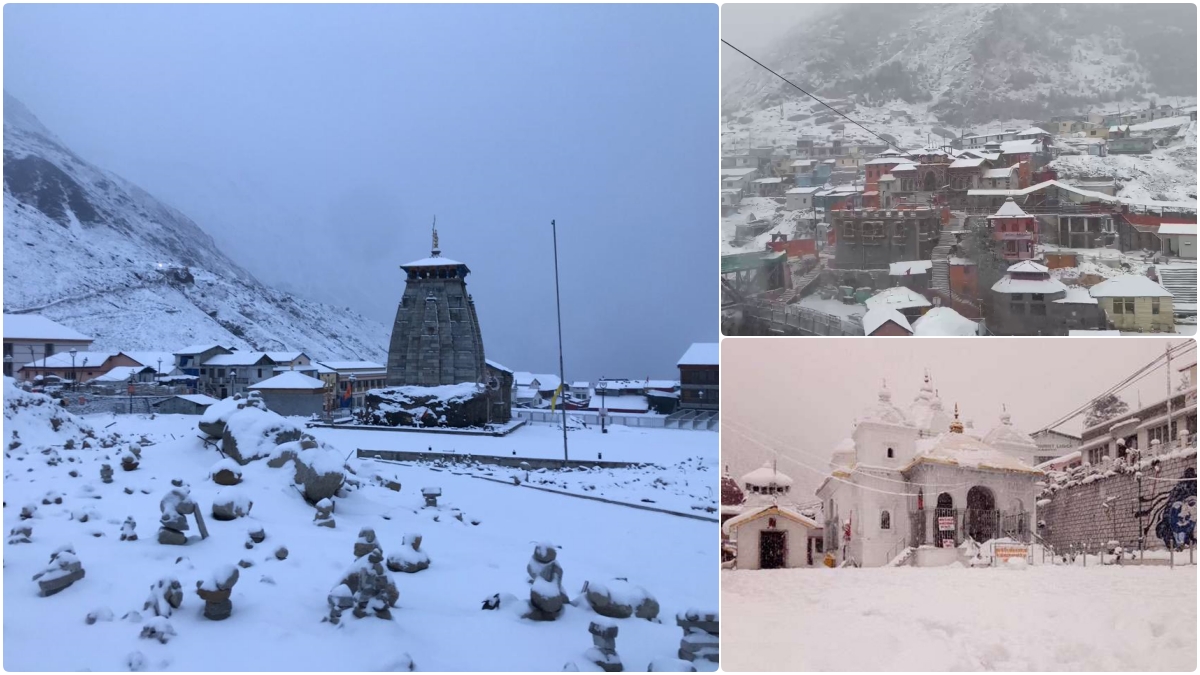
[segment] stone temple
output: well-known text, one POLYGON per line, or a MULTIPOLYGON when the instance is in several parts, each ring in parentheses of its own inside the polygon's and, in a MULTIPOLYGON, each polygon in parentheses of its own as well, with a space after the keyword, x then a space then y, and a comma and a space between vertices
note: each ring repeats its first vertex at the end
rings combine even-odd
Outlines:
POLYGON ((438 245, 437 232, 434 228, 432 249, 430 257, 401 265, 407 276, 405 289, 397 310, 391 338, 387 366, 387 383, 388 387, 407 386, 429 387, 464 383, 485 383, 485 358, 479 323, 473 300, 467 290, 465 278, 470 271, 465 263, 442 257, 438 245))

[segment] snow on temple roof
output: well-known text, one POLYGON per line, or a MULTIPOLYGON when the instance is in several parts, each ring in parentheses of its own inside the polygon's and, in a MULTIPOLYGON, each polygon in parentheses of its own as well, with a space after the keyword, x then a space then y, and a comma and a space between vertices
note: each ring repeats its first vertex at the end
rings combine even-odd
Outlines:
POLYGON ((867 299, 864 303, 869 310, 878 307, 890 307, 896 309, 901 309, 932 306, 930 302, 924 296, 906 287, 899 286, 886 289, 867 299))
POLYGON ((910 333, 914 332, 906 317, 897 310, 891 307, 875 307, 867 311, 862 319, 862 323, 865 335, 869 335, 889 321, 893 322, 910 333))
POLYGON ((907 160, 897 155, 890 156, 880 156, 866 162, 866 165, 889 164, 907 163, 907 160))
POLYGON ((485 363, 493 368, 502 372, 506 372, 513 375, 513 371, 509 368, 499 363, 489 359, 485 359, 485 363))
POLYGON ((889 264, 890 275, 895 276, 902 276, 910 274, 921 274, 928 273, 931 269, 933 264, 933 260, 916 260, 910 261, 893 262, 889 264))
POLYGON ((743 484, 750 485, 767 486, 771 485, 780 486, 789 486, 793 485, 793 479, 785 474, 778 472, 773 462, 768 461, 759 468, 752 471, 742 476, 741 481, 743 484))
POLYGON ((891 402, 891 393, 885 386, 879 391, 877 402, 862 415, 856 419, 856 423, 871 422, 908 426, 912 426, 906 415, 891 402))
POLYGON ((401 268, 439 266, 465 266, 465 263, 437 256, 435 257, 430 257, 407 263, 400 266, 401 268))
POLYGON ((897 166, 890 171, 893 174, 900 172, 916 171, 916 165, 911 163, 904 163, 897 166))
POLYGON ((948 168, 952 169, 957 168, 973 168, 981 166, 985 160, 981 158, 960 158, 951 163, 948 168))
POLYGON ((1010 177, 1017 168, 1018 167, 1008 167, 1006 168, 996 168, 985 170, 982 177, 990 179, 1005 178, 1010 177))
POLYGON ((745 510, 741 514, 726 521, 722 526, 723 530, 728 534, 732 534, 733 530, 747 522, 771 515, 778 515, 795 521, 810 529, 820 529, 820 525, 810 518, 793 509, 773 504, 758 508, 745 510))
POLYGON ((40 315, 32 314, 5 314, 3 316, 3 335, 5 339, 16 340, 75 341, 93 342, 93 338, 84 335, 66 326, 40 315))
POLYGON ((1057 279, 1052 277, 1041 279, 1014 279, 1010 275, 1002 278, 992 286, 992 290, 1001 293, 1015 293, 1019 294, 1028 293, 1048 294, 1067 291, 1067 286, 1057 279))
POLYGON ((1092 297, 1087 288, 1081 287, 1068 287, 1064 298, 1052 301, 1061 304, 1098 304, 1097 298, 1092 297))
POLYGON ((693 343, 677 363, 677 366, 714 366, 719 365, 719 343, 693 343))
POLYGON ((914 336, 977 336, 978 326, 976 322, 964 317, 951 307, 942 306, 931 309, 913 323, 914 336))
POLYGON ((1029 217, 1027 213, 1022 210, 1011 197, 1006 198, 1004 203, 995 214, 989 218, 1025 218, 1029 217))
POLYGON ((919 440, 916 443, 916 453, 912 462, 901 471, 906 471, 921 463, 949 464, 965 468, 1041 474, 1037 469, 969 434, 948 432, 936 438, 919 440))
POLYGON ((1029 260, 1023 260, 1006 268, 1008 273, 1048 273, 1049 269, 1045 266, 1029 260))
POLYGON ((1028 435, 1015 428, 1012 424, 1010 415, 1005 409, 1001 416, 1001 423, 990 431, 983 439, 985 443, 995 446, 1002 444, 1006 444, 1010 446, 1019 446, 1026 449, 1033 450, 1037 448, 1036 442, 1028 435))
POLYGON ((297 371, 288 371, 264 380, 248 387, 250 389, 267 389, 278 390, 282 389, 305 390, 324 389, 324 383, 320 380, 306 375, 297 371))
POLYGON ((1157 283, 1145 276, 1133 274, 1127 274, 1108 279, 1090 288, 1090 293, 1094 298, 1107 297, 1173 297, 1172 293, 1157 283))

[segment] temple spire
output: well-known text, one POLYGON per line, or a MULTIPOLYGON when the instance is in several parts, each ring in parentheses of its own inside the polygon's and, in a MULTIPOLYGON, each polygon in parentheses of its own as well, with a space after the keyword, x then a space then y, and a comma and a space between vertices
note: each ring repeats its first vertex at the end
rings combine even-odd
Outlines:
POLYGON ((437 229, 436 228, 436 214, 433 219, 432 234, 432 244, 431 257, 440 257, 440 252, 437 229))
POLYGON ((950 425, 949 429, 951 433, 963 433, 964 427, 963 423, 959 419, 959 414, 958 403, 955 404, 954 419, 950 425))

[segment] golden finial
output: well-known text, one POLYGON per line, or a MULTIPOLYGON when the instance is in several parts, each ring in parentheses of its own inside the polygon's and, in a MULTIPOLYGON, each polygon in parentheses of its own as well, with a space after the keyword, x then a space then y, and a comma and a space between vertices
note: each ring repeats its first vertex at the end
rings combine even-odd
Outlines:
POLYGON ((963 433, 964 426, 960 420, 959 422, 959 410, 957 402, 955 405, 954 418, 949 427, 951 433, 963 433))

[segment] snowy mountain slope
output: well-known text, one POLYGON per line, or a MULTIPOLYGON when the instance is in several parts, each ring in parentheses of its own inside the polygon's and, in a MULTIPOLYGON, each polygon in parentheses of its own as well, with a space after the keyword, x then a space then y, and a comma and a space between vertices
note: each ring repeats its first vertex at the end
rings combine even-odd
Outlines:
MULTIPOLYGON (((229 259, 193 221, 136 186, 79 158, 36 119, 19 101, 5 93, 4 164, 5 312, 35 311, 95 337, 97 349, 169 349, 198 342, 221 342, 242 348, 301 349, 317 358, 341 357, 380 360, 386 354, 387 328, 354 312, 300 299, 267 287, 229 259)), ((296 260, 300 265, 319 265, 320 260, 296 260)))
MULTIPOLYGON (((1098 103, 1156 93, 1160 95, 1195 95, 1196 74, 1195 5, 1166 6, 995 4, 937 5, 842 5, 796 27, 759 59, 805 88, 828 97, 851 96, 857 103, 928 102, 942 121, 951 124, 977 123, 999 118, 1041 119, 1098 103)), ((726 114, 758 110, 801 95, 760 68, 727 78, 723 97, 726 114)), ((744 58, 727 49, 724 59, 744 58)))

